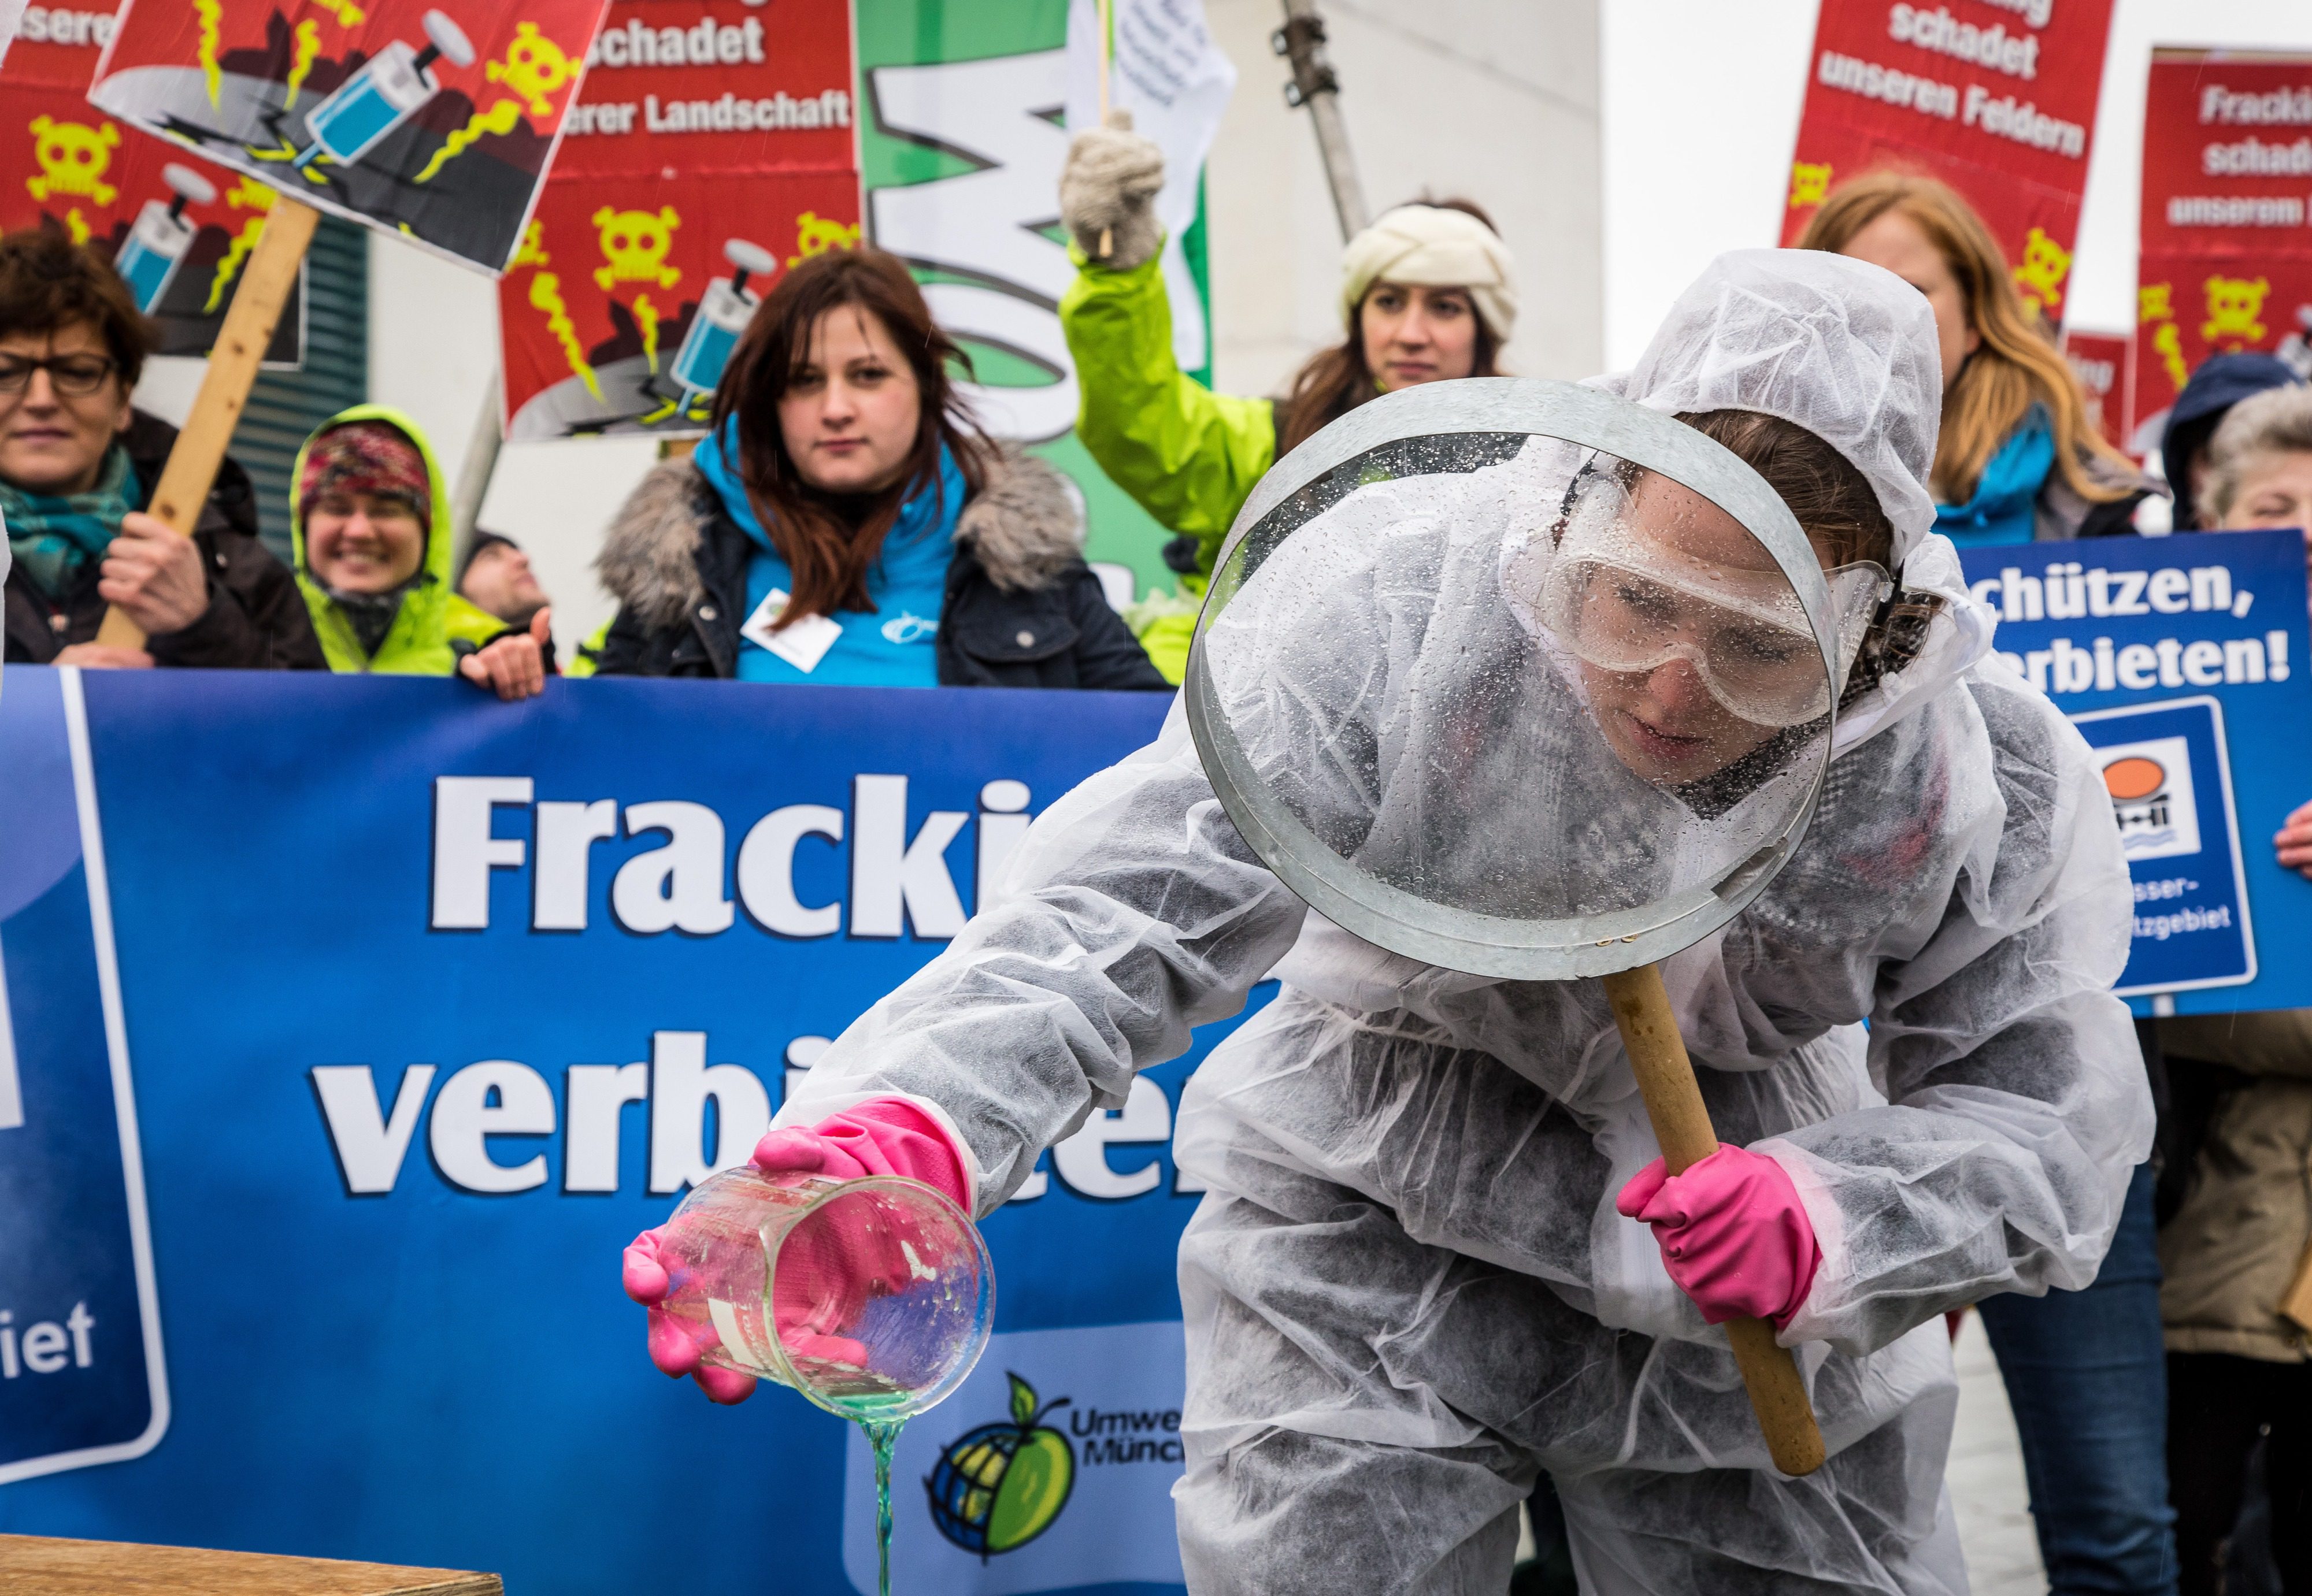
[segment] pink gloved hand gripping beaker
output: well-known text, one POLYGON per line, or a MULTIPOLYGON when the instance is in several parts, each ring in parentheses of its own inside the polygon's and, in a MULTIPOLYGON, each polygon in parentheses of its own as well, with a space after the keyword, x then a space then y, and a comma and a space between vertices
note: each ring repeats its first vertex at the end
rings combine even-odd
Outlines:
POLYGON ((985 1244, 967 1214, 945 1195, 919 1181, 885 1175, 845 1180, 817 1174, 767 1174, 749 1165, 714 1176, 696 1188, 656 1235, 656 1260, 666 1270, 669 1288, 659 1304, 669 1331, 689 1338, 705 1364, 788 1385, 819 1406, 850 1419, 885 1422, 906 1418, 938 1403, 967 1377, 987 1342, 993 1317, 994 1276, 985 1244))

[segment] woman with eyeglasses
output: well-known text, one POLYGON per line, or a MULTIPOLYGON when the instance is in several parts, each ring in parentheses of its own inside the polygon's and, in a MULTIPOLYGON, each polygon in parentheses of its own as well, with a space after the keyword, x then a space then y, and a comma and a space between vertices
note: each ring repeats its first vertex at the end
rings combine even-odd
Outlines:
POLYGON ((224 461, 189 539, 143 512, 175 440, 176 429, 132 407, 131 394, 151 347, 149 332, 126 286, 102 257, 50 232, 23 231, 0 240, 0 505, 13 556, 5 580, 5 660, 113 667, 324 668, 325 659, 290 571, 261 544, 252 484, 239 464, 224 461), (143 649, 119 649, 94 641, 108 607, 118 607, 147 634, 143 649))

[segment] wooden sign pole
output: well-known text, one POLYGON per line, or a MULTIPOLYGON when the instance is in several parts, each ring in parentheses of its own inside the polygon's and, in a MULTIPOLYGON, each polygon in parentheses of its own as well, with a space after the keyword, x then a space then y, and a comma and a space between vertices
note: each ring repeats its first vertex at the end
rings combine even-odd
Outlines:
MULTIPOLYGON (((285 196, 277 198, 239 281, 189 416, 178 435, 147 511, 182 536, 192 535, 299 272, 320 216, 318 210, 285 196)), ((144 631, 118 607, 109 607, 95 640, 101 645, 140 650, 146 641, 144 631)))
MULTIPOLYGON (((1668 1173, 1677 1175, 1718 1149, 1718 1144, 1657 965, 1650 964, 1602 978, 1668 1173)), ((1805 1385, 1791 1353, 1777 1345, 1773 1326, 1759 1319, 1737 1319, 1723 1325, 1775 1466, 1785 1475, 1804 1476, 1822 1466, 1826 1451, 1805 1385)))

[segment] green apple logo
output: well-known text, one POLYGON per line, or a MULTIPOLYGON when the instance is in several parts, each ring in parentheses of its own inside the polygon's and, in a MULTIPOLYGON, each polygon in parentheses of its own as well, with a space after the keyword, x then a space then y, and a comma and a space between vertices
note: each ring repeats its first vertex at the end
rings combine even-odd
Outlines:
POLYGON ((1039 1422, 1050 1409, 1069 1403, 1064 1396, 1038 1408, 1035 1389, 1014 1372, 1009 1374, 1012 1421, 982 1426, 948 1445, 925 1484, 935 1526, 951 1543, 983 1558, 1014 1549, 1037 1538, 1055 1522, 1072 1493, 1075 1466, 1073 1451, 1064 1434, 1039 1422))

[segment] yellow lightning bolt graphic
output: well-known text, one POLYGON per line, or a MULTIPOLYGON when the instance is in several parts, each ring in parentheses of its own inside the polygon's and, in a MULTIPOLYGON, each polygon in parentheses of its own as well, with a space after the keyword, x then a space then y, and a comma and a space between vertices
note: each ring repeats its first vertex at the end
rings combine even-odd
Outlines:
POLYGON ((654 374, 658 371, 658 334, 661 318, 659 310, 645 293, 636 294, 632 309, 641 336, 650 371, 654 374))
POLYGON ((321 41, 318 26, 310 17, 299 22, 295 31, 293 60, 285 80, 286 98, 284 109, 294 108, 302 85, 320 49, 321 41))
POLYGON ((349 28, 358 26, 364 19, 365 13, 352 0, 312 0, 318 8, 332 14, 342 26, 349 28))
POLYGON ((205 313, 213 313, 218 310, 235 275, 254 247, 264 228, 265 219, 260 216, 249 219, 232 240, 226 254, 220 262, 214 276, 211 290, 205 306, 205 313))
POLYGON ((195 0, 195 8, 199 22, 198 60, 206 80, 207 94, 213 107, 220 106, 221 72, 218 55, 222 11, 221 0, 195 0))
POLYGON ((77 206, 68 208, 66 220, 68 234, 75 246, 88 242, 92 231, 89 224, 77 206))
POLYGON ((540 271, 534 275, 530 289, 530 301, 533 308, 546 313, 549 330, 562 346, 572 371, 580 378, 591 394, 599 400, 602 396, 595 375, 586 357, 558 289, 558 277, 551 273, 540 271))
POLYGON ((451 133, 444 144, 414 179, 416 183, 426 183, 451 160, 472 144, 485 132, 504 135, 510 133, 521 118, 522 104, 513 100, 501 100, 486 111, 477 111, 464 127, 451 133))

